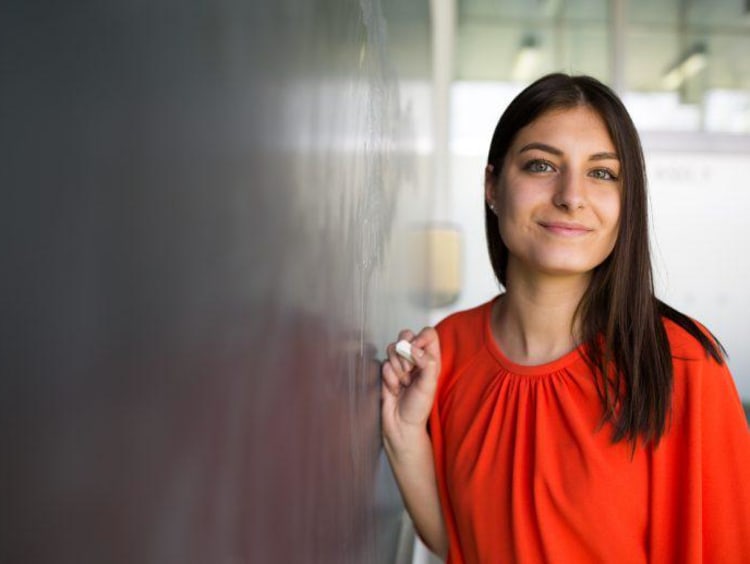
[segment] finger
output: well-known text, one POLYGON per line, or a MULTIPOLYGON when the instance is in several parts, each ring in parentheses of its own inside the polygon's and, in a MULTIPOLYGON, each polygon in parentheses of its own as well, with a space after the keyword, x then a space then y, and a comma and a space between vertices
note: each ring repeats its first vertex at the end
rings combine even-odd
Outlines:
MULTIPOLYGON (((411 330, 406 329, 399 332, 398 337, 399 341, 403 340, 410 343, 415 335, 411 330)), ((414 364, 404 357, 399 354, 399 361, 403 370, 406 372, 410 372, 414 368, 414 364)))
POLYGON ((388 413, 392 411, 395 405, 397 399, 384 381, 381 384, 381 399, 382 401, 381 408, 384 414, 388 413))
POLYGON ((389 351, 389 359, 391 354, 392 354, 396 361, 397 365, 401 372, 409 373, 414 367, 412 363, 411 363, 399 353, 394 343, 392 350, 389 351))
POLYGON ((415 337, 416 336, 414 332, 408 329, 407 329, 400 331, 398 335, 398 340, 405 340, 409 342, 411 342, 415 337))
POLYGON ((412 346, 416 346, 423 349, 430 354, 436 357, 439 357, 439 337, 437 331, 432 327, 424 327, 415 337, 412 342, 412 346))
POLYGON ((403 372, 409 375, 413 369, 415 365, 408 360, 400 354, 396 352, 398 362, 403 372))
POLYGON ((401 387, 400 381, 390 362, 386 361, 383 365, 382 371, 383 383, 387 389, 392 395, 397 397, 400 393, 401 387))
POLYGON ((386 348, 387 361, 392 363, 393 367, 397 374, 404 371, 404 367, 400 362, 398 353, 396 352, 395 343, 389 343, 386 348))
POLYGON ((425 366, 426 358, 425 350, 413 344, 412 349, 412 357, 414 360, 415 365, 419 370, 423 370, 425 366))
POLYGON ((411 364, 401 360, 403 360, 400 355, 396 352, 394 342, 387 347, 388 357, 388 362, 403 386, 408 386, 411 382, 411 376, 410 372, 412 368, 411 364))
POLYGON ((430 353, 428 349, 423 349, 416 346, 412 345, 412 354, 415 363, 420 372, 420 380, 423 386, 427 386, 427 389, 434 388, 440 369, 440 358, 439 347, 436 342, 435 345, 428 344, 427 347, 436 351, 435 354, 430 353))
POLYGON ((426 326, 415 335, 413 339, 413 343, 417 343, 419 347, 424 347, 432 342, 437 339, 437 331, 432 327, 426 326))

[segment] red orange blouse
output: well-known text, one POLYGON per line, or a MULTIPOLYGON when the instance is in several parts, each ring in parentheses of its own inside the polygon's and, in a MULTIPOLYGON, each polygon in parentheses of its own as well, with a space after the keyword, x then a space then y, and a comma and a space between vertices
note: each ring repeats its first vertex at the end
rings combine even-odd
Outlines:
POLYGON ((505 357, 493 338, 489 325, 492 302, 450 316, 438 325, 442 355, 442 369, 430 424, 439 490, 450 543, 449 563, 541 562, 584 563, 716 563, 750 562, 750 432, 729 370, 706 356, 698 342, 674 323, 665 321, 674 359, 674 394, 668 430, 657 447, 639 447, 633 457, 628 442, 611 444, 611 426, 599 427, 602 410, 590 370, 578 349, 553 362, 538 366, 519 366, 505 357))

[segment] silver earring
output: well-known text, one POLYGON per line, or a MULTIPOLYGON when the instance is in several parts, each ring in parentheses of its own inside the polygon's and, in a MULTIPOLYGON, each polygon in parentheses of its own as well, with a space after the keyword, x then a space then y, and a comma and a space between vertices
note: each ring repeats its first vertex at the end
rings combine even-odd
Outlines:
POLYGON ((497 212, 494 203, 489 203, 489 206, 492 212, 496 214, 497 212))

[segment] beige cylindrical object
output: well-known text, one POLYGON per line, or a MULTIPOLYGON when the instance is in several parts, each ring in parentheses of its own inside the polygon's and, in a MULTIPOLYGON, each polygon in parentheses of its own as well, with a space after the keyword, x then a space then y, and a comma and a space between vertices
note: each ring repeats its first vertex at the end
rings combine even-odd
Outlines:
POLYGON ((412 299, 421 306, 432 308, 445 307, 455 302, 460 295, 462 284, 461 256, 462 252, 462 236, 460 228, 452 224, 430 224, 414 229, 409 236, 412 247, 412 256, 424 257, 422 261, 415 270, 409 293, 412 299))

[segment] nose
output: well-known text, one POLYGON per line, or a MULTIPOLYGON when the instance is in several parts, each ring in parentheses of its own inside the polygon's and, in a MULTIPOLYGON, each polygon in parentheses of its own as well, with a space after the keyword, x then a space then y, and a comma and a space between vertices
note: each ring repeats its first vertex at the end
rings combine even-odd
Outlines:
POLYGON ((584 184, 579 175, 571 170, 569 170, 560 176, 553 199, 553 202, 556 207, 569 211, 581 209, 585 206, 585 189, 584 184))

